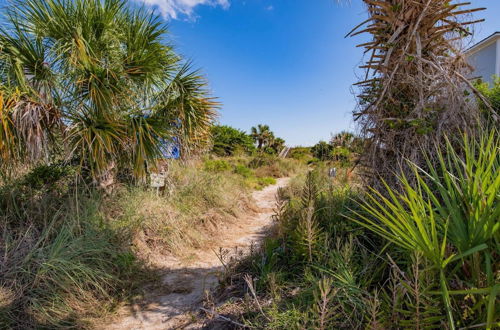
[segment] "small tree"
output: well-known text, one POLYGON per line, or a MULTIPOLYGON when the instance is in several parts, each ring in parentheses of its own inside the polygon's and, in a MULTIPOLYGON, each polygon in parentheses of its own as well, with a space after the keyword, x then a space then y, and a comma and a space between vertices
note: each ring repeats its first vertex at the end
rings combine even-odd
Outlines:
POLYGON ((285 146, 285 140, 281 138, 275 136, 274 134, 270 129, 268 125, 259 124, 257 127, 252 127, 250 136, 251 136, 257 145, 257 149, 262 152, 270 154, 276 154, 280 152, 285 146))
POLYGON ((283 139, 278 137, 273 140, 270 146, 274 151, 277 154, 281 152, 281 151, 285 146, 286 141, 283 139))
POLYGON ((252 138, 244 132, 229 126, 221 125, 215 125, 211 130, 213 143, 212 152, 220 156, 229 156, 233 155, 239 151, 250 153, 254 151, 255 147, 252 138))
POLYGON ((268 125, 264 125, 260 124, 256 126, 258 127, 252 127, 251 130, 251 136, 257 144, 257 148, 258 150, 262 150, 262 148, 268 146, 269 143, 274 139, 274 135, 271 131, 268 125))
POLYGON ((331 145, 324 141, 320 141, 320 142, 313 146, 311 149, 313 156, 322 161, 330 160, 331 158, 331 153, 333 149, 332 145, 331 145))

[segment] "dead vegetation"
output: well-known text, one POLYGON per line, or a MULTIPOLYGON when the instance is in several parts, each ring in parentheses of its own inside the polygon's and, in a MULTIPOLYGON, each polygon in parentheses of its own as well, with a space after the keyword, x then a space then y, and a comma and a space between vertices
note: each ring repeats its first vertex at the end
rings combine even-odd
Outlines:
POLYGON ((464 58, 463 49, 463 39, 471 34, 470 25, 482 20, 474 20, 471 14, 484 8, 465 8, 471 3, 451 3, 447 0, 390 0, 384 1, 364 0, 370 17, 347 35, 369 34, 372 40, 357 47, 364 47, 368 58, 362 68, 366 70, 365 76, 357 85, 360 89, 358 110, 354 114, 355 120, 359 123, 362 134, 368 139, 369 143, 364 154, 365 165, 373 170, 371 180, 379 176, 389 181, 394 181, 394 172, 405 167, 405 159, 421 165, 425 162, 417 146, 427 150, 446 133, 470 131, 479 124, 478 106, 463 94, 477 91, 466 78, 470 69, 464 58))

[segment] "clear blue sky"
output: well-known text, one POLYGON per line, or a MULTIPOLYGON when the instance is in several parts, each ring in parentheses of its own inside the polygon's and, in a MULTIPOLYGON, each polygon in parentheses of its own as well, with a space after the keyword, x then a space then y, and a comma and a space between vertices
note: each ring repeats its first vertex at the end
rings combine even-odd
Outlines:
MULTIPOLYGON (((321 139, 328 140, 331 134, 344 130, 355 130, 350 115, 356 104, 351 88, 360 72, 357 68, 362 59, 362 50, 354 46, 364 41, 362 37, 344 38, 345 34, 367 17, 361 0, 351 0, 350 4, 338 5, 335 0, 128 0, 137 3, 146 2, 161 13, 169 23, 172 41, 179 52, 194 61, 195 66, 202 68, 209 80, 213 93, 223 105, 220 114, 220 122, 248 131, 250 127, 260 123, 268 124, 277 135, 283 137, 289 145, 312 145, 321 139)), ((472 0, 472 6, 489 8, 475 17, 487 18, 486 23, 478 24, 475 28, 477 41, 496 31, 500 31, 500 0, 472 0)), ((0 0, 0 6, 8 1, 0 0)))

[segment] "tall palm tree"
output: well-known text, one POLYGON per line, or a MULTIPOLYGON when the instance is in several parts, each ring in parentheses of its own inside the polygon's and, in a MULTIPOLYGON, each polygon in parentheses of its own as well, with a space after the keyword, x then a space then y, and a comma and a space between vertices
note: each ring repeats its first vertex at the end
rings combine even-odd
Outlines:
POLYGON ((258 127, 252 127, 250 136, 252 137, 257 144, 257 146, 258 150, 262 150, 262 148, 266 146, 274 139, 274 135, 270 129, 268 125, 264 125, 260 124, 256 126, 258 127))
POLYGON ((185 150, 203 145, 209 136, 209 128, 216 114, 217 103, 209 96, 203 76, 177 55, 165 41, 167 30, 160 17, 144 9, 130 6, 123 0, 27 0, 18 2, 6 14, 6 24, 0 28, 0 125, 0 153, 3 163, 21 160, 35 162, 58 151, 66 158, 79 158, 82 168, 87 168, 96 179, 115 166, 131 166, 137 177, 144 176, 148 168, 154 168, 161 155, 165 140, 177 139, 185 150))

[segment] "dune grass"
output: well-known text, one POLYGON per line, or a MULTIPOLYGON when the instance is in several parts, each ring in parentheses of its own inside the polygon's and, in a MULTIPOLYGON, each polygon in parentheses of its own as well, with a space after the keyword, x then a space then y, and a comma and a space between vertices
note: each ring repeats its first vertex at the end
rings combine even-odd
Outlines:
POLYGON ((123 183, 117 184, 112 194, 107 194, 92 187, 79 176, 72 166, 57 164, 39 167, 0 186, 0 252, 3 258, 0 264, 0 328, 92 328, 96 319, 109 315, 120 302, 138 293, 138 288, 146 281, 154 281, 158 274, 155 263, 163 254, 187 255, 195 248, 211 248, 219 231, 244 213, 252 212, 254 208, 250 195, 251 191, 275 183, 275 178, 258 176, 247 166, 251 159, 245 158, 220 160, 207 160, 184 164, 173 161, 169 166, 166 189, 158 194, 155 190, 123 183))

